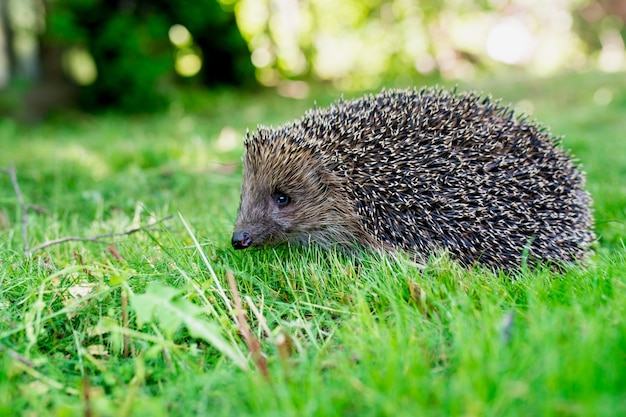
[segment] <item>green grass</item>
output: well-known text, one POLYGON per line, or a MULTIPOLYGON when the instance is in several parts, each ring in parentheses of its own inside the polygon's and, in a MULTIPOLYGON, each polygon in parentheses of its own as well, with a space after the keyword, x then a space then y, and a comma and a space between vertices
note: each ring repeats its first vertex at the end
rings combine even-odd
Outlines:
POLYGON ((230 249, 229 240, 239 198, 241 135, 259 123, 275 125, 299 117, 315 98, 321 106, 333 99, 331 92, 298 102, 267 94, 245 95, 233 92, 187 95, 177 100, 167 114, 132 118, 108 115, 87 119, 69 115, 37 127, 24 128, 5 120, 0 122, 0 168, 15 165, 25 203, 45 207, 45 213, 28 213, 28 240, 31 247, 59 237, 119 233, 173 214, 159 227, 97 243, 76 241, 55 245, 25 257, 17 199, 7 175, 0 175, 0 415, 47 416, 201 415, 466 416, 626 416, 626 140, 626 81, 622 75, 574 74, 550 79, 504 78, 460 86, 491 92, 508 103, 531 102, 534 115, 561 136, 588 172, 588 187, 594 198, 598 242, 589 265, 555 273, 544 269, 510 276, 474 269, 464 269, 444 257, 433 257, 423 269, 402 258, 367 256, 359 260, 313 248, 282 248, 237 252, 230 249), (260 339, 271 381, 267 381, 256 368, 229 307, 235 301, 226 276, 233 272, 253 333, 260 339), (602 87, 614 95, 608 105, 595 104, 592 96, 602 87), (234 147, 229 144, 226 126, 234 130, 234 147), (129 353, 122 352, 127 337, 129 353))

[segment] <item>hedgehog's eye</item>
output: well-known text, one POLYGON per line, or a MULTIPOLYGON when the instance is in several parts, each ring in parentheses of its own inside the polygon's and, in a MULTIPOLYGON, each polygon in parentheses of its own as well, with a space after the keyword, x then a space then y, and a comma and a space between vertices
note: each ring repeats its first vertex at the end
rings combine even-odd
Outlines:
POLYGON ((273 194, 273 199, 279 208, 280 207, 284 207, 291 203, 291 198, 287 195, 281 192, 277 192, 273 194))

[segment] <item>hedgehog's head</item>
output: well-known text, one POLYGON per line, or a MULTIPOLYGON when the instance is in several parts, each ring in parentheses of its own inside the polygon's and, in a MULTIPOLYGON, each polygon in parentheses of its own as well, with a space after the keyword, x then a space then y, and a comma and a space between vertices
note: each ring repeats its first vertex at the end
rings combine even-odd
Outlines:
POLYGON ((303 129, 296 125, 276 130, 262 128, 245 138, 245 150, 243 160, 243 179, 239 211, 232 238, 232 244, 235 249, 244 249, 252 246, 269 245, 285 242, 305 243, 311 241, 327 246, 336 242, 345 234, 336 229, 345 221, 341 218, 350 217, 354 222, 354 210, 341 191, 341 180, 321 155, 313 140, 303 140, 303 129))

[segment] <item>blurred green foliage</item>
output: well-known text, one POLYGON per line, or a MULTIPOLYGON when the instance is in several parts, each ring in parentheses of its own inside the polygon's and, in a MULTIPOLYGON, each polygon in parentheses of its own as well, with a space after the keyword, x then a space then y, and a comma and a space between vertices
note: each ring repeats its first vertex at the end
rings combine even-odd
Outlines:
POLYGON ((174 1, 156 0, 48 0, 46 16, 47 24, 41 40, 42 47, 85 48, 93 59, 97 73, 92 83, 80 87, 79 98, 81 106, 87 109, 112 108, 123 111, 142 112, 157 110, 167 105, 164 92, 169 86, 186 82, 209 86, 220 84, 231 84, 240 85, 253 82, 254 77, 248 49, 237 28, 233 13, 224 9, 216 0, 178 0, 174 1), (168 37, 168 31, 175 23, 185 26, 194 37, 196 50, 202 55, 204 62, 199 74, 188 82, 174 72, 174 48, 168 37))
POLYGON ((597 69, 609 73, 626 71, 626 9, 622 0, 562 0, 555 2, 535 0, 316 0, 13 0, 8 3, 13 15, 32 15, 29 24, 13 17, 14 34, 1 24, 6 40, 13 35, 16 40, 7 42, 7 59, 20 53, 17 39, 40 37, 30 52, 40 57, 22 56, 22 61, 40 63, 41 79, 24 90, 17 59, 8 65, 12 84, 0 100, 0 111, 27 120, 38 120, 59 106, 78 103, 85 110, 109 108, 127 112, 146 112, 160 109, 171 102, 171 92, 180 86, 199 88, 228 84, 238 86, 259 84, 277 88, 279 95, 304 99, 310 92, 310 82, 329 84, 341 91, 375 90, 383 86, 407 86, 442 80, 467 80, 503 71, 521 71, 544 77, 564 72, 597 69))
POLYGON ((250 46, 259 81, 266 85, 279 85, 286 80, 297 78, 330 81, 337 88, 343 90, 375 89, 388 84, 410 85, 425 77, 442 77, 448 79, 469 79, 476 75, 517 68, 542 76, 552 75, 559 72, 599 67, 602 71, 613 72, 626 70, 626 56, 624 48, 626 9, 622 0, 565 0, 549 2, 538 0, 347 0, 339 2, 328 0, 297 1, 293 0, 236 0, 236 10, 239 26, 250 46))

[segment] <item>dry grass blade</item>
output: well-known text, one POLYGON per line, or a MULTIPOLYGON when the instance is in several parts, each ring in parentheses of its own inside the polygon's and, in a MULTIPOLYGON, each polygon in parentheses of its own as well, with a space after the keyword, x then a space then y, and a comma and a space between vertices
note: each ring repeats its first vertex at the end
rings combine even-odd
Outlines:
POLYGON ((235 313, 239 328, 249 349, 255 364, 263 376, 268 380, 270 379, 269 372, 266 359, 262 351, 260 341, 252 334, 243 309, 242 301, 237 288, 232 272, 228 271, 227 276, 235 305, 235 313))

